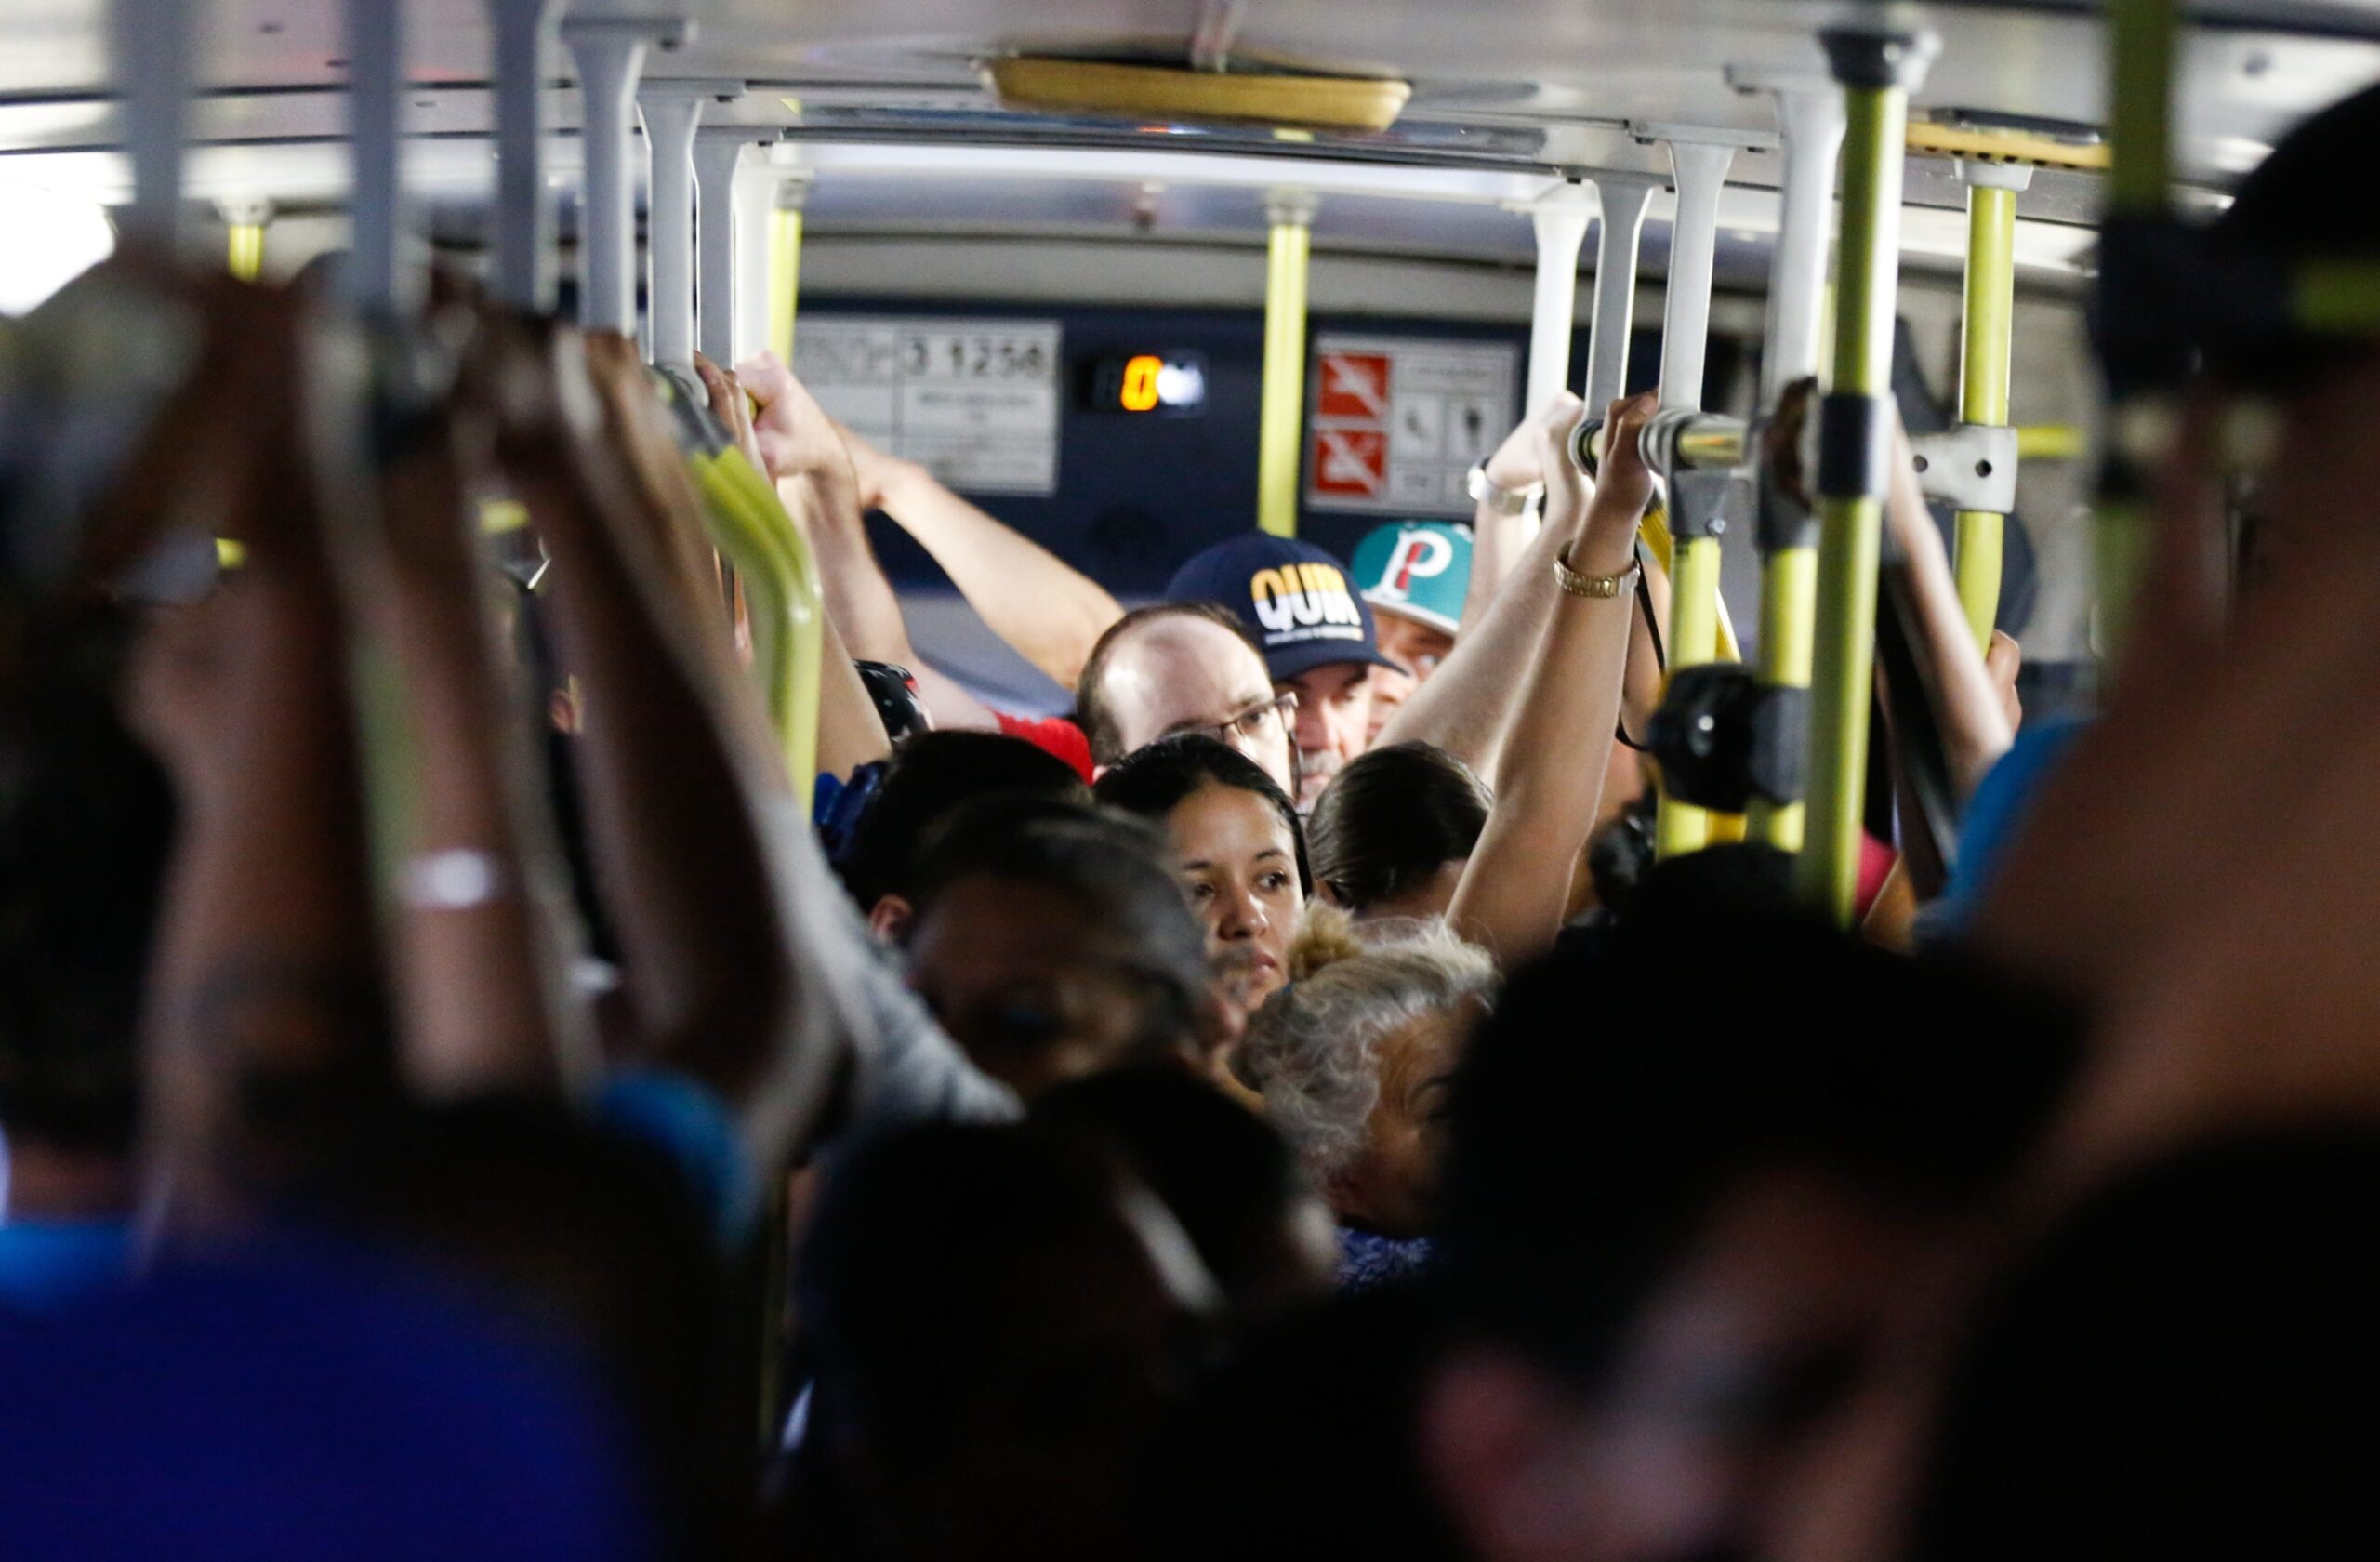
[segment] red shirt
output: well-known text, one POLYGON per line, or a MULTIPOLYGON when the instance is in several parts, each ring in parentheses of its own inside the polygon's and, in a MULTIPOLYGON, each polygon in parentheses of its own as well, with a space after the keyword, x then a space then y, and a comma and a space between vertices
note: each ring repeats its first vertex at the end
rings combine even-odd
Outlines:
POLYGON ((1863 831, 1860 838, 1860 850, 1855 913, 1855 920, 1864 920, 1884 886, 1899 854, 1888 844, 1863 831))
POLYGON ((1068 763, 1088 786, 1093 779, 1094 769, 1086 734, 1077 724, 1064 718, 1028 718, 995 711, 1002 734, 1025 740, 1068 763))

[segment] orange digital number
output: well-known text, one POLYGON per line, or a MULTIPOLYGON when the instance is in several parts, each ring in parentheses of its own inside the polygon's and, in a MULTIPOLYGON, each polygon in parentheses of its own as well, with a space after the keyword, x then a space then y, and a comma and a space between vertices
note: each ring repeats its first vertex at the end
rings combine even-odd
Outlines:
POLYGON ((1143 413, 1154 410, 1158 406, 1157 380, 1162 365, 1162 360, 1153 355, 1140 355, 1130 359, 1125 365, 1120 390, 1120 404, 1127 412, 1143 413))

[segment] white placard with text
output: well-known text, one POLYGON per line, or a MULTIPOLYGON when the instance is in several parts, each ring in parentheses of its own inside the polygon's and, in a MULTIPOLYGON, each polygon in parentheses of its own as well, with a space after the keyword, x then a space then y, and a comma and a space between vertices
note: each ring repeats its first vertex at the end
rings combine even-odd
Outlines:
POLYGON ((1053 320, 828 315, 807 315, 797 326, 794 371, 827 411, 866 441, 892 455, 924 465, 941 483, 960 493, 1046 496, 1056 493, 1060 423, 1061 324, 1053 320))

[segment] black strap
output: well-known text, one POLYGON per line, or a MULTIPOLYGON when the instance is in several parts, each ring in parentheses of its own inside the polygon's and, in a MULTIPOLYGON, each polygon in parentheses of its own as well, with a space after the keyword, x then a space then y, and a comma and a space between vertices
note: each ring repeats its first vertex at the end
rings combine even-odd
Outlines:
POLYGON ((1955 869, 1958 812, 1938 717, 1940 680, 1928 652, 1912 629, 1919 615, 1905 570, 1888 562, 1880 574, 1880 600, 1876 629, 1876 657, 1885 675, 1885 695, 1891 721, 1892 761, 1907 778, 1919 818, 1901 822, 1923 830, 1945 874, 1955 869))
MULTIPOLYGON (((1636 601, 1652 642, 1657 669, 1665 679, 1667 670, 1667 659, 1657 611, 1649 587, 1649 562, 1646 546, 1640 536, 1635 545, 1638 573, 1635 589, 1636 601)), ((1625 725, 1623 683, 1623 709, 1616 729, 1617 741, 1628 748, 1640 753, 1646 752, 1645 746, 1635 741, 1628 733, 1625 725)), ((1633 626, 1630 639, 1633 645, 1633 626)))

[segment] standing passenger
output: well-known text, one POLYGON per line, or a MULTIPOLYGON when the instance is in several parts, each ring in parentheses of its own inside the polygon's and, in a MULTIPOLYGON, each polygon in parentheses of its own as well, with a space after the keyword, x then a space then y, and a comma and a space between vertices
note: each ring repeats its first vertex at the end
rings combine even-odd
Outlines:
POLYGON ((1469 526, 1435 521, 1407 521, 1376 527, 1357 545, 1352 569, 1362 598, 1375 611, 1377 648, 1398 667, 1374 672, 1370 738, 1375 743, 1390 717, 1452 652, 1462 619, 1472 570, 1473 533, 1469 526))
POLYGON ((1165 830, 1183 889, 1205 925, 1210 960, 1246 962, 1246 994, 1252 1008, 1289 981, 1289 953, 1302 931, 1309 878, 1302 829, 1289 797, 1257 766, 1223 745, 1200 735, 1183 735, 1148 747, 1103 776, 1095 794, 1103 804, 1150 819, 1165 830))
POLYGON ((1273 689, 1262 646, 1238 617, 1209 602, 1183 602, 1151 605, 1129 613, 1104 634, 1091 652, 1077 687, 1077 716, 1087 735, 1092 761, 1103 771, 1161 738, 1199 732, 1249 757, 1287 791, 1295 791, 1299 771, 1293 698, 1273 689))
POLYGON ((1296 695, 1297 799, 1301 808, 1310 808, 1331 775, 1370 746, 1372 678, 1375 669, 1402 670, 1378 650, 1372 611, 1351 589, 1343 566, 1329 554, 1306 543, 1251 533, 1197 553, 1177 572, 1165 593, 1172 602, 1209 602, 1224 604, 1256 635, 1276 693, 1296 695))

